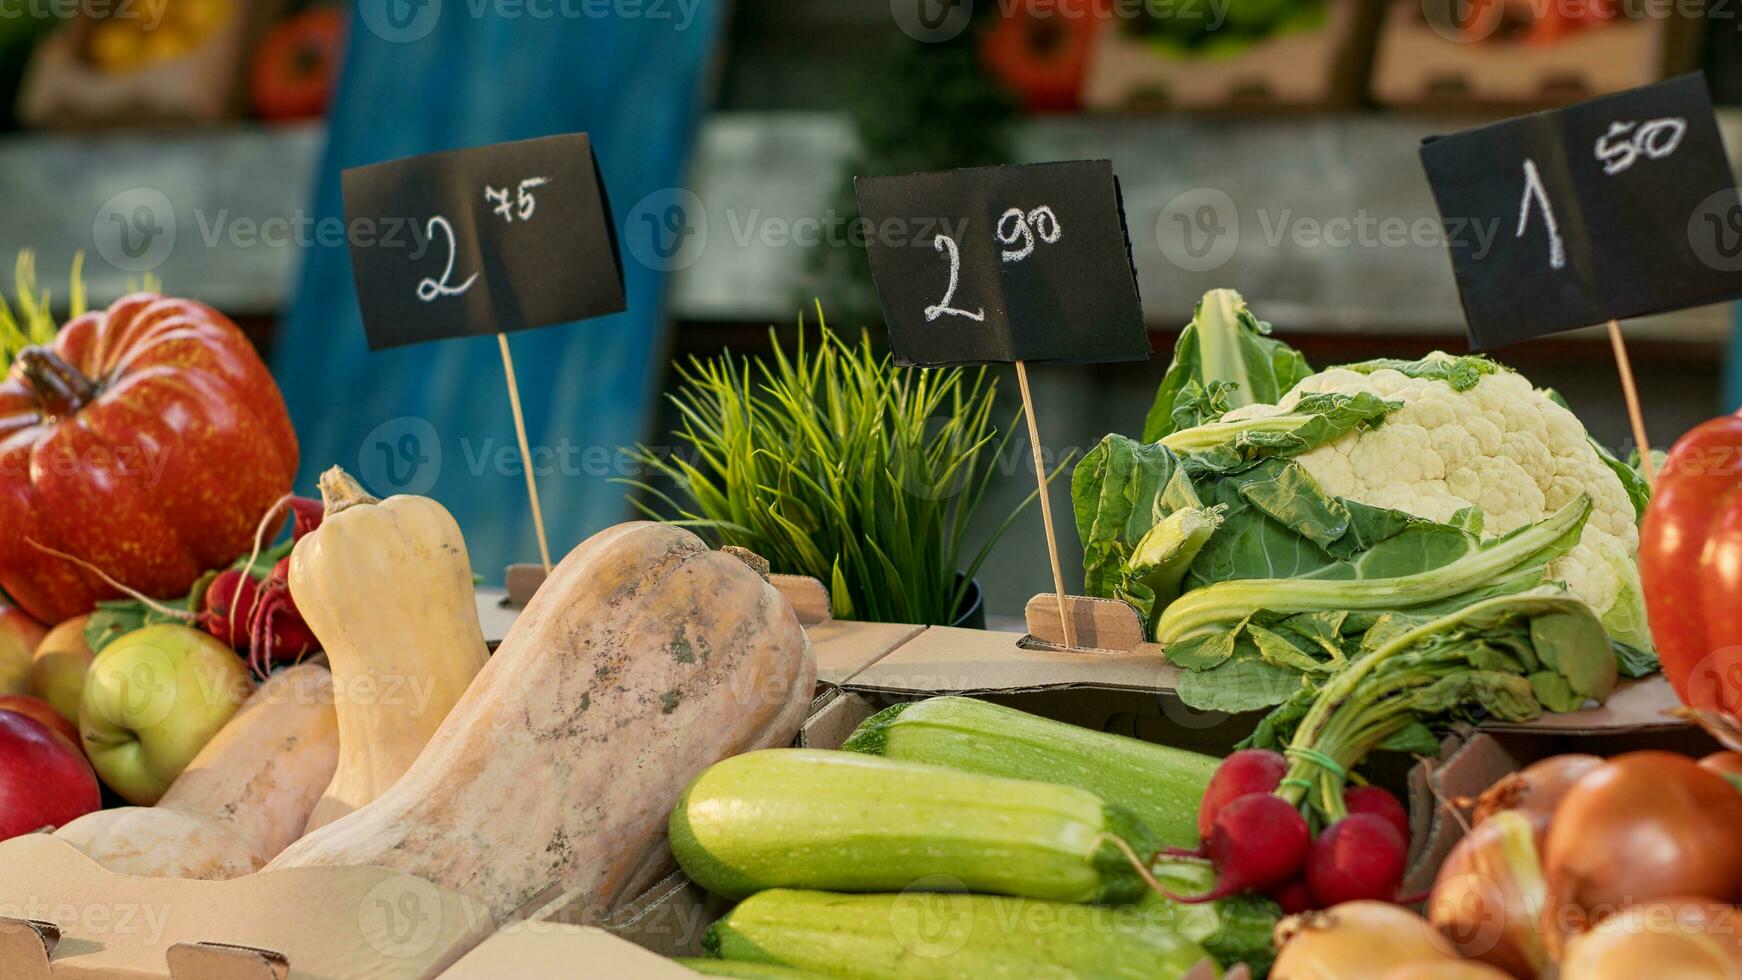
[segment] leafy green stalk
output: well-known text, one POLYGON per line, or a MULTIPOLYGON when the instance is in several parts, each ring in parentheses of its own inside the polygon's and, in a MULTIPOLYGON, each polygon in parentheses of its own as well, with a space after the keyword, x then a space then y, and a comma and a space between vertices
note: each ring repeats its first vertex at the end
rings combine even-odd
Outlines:
POLYGON ((1277 579, 1253 579, 1219 582, 1189 591, 1166 608, 1158 622, 1155 639, 1166 645, 1241 626, 1258 609, 1277 619, 1295 614, 1331 611, 1382 611, 1415 607, 1457 597, 1487 584, 1524 577, 1575 546, 1593 504, 1584 494, 1544 520, 1479 545, 1459 559, 1412 574, 1388 578, 1350 579, 1319 575, 1277 579))
POLYGON ((801 317, 797 348, 790 356, 777 345, 768 359, 694 359, 679 368, 680 388, 670 396, 679 416, 676 439, 690 451, 667 455, 639 446, 634 456, 646 471, 674 483, 677 496, 647 481, 623 480, 647 496, 635 504, 650 516, 705 531, 720 545, 742 546, 767 558, 775 571, 814 576, 829 586, 837 617, 924 624, 950 623, 961 606, 970 580, 1027 501, 1017 507, 976 553, 968 549, 969 524, 1021 419, 1020 411, 1000 431, 992 417, 997 383, 986 371, 895 369, 890 356, 874 354, 868 336, 851 345, 827 328, 818 305, 819 329, 813 340, 801 317))
MULTIPOLYGON (((34 254, 27 249, 19 253, 14 270, 15 300, 17 313, 0 294, 0 371, 8 366, 25 347, 45 345, 51 342, 59 329, 53 314, 52 297, 48 291, 38 289, 34 254)), ((75 254, 72 266, 69 317, 78 317, 86 311, 86 298, 82 280, 83 252, 75 254)))
POLYGON ((1617 658, 1600 623, 1587 605, 1557 587, 1546 587, 1482 600, 1440 616, 1424 617, 1400 614, 1375 625, 1367 637, 1367 650, 1311 693, 1289 700, 1261 724, 1250 744, 1278 748, 1286 741, 1291 768, 1278 793, 1294 804, 1307 803, 1328 822, 1344 816, 1342 797, 1347 772, 1374 749, 1430 721, 1450 715, 1484 715, 1517 722, 1533 719, 1543 710, 1574 711, 1590 699, 1605 701, 1618 681, 1617 658))
POLYGON ((1181 426, 1175 410, 1193 382, 1204 391, 1214 390, 1216 381, 1223 383, 1224 410, 1256 403, 1273 403, 1313 371, 1302 355, 1287 344, 1271 337, 1271 325, 1254 317, 1240 294, 1227 288, 1207 291, 1177 341, 1174 355, 1144 424, 1142 442, 1154 442, 1181 426))

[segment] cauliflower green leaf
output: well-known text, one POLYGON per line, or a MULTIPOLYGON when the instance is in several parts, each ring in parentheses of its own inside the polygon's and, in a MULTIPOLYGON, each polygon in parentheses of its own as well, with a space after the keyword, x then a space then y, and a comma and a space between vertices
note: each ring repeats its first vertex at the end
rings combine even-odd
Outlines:
POLYGON ((1212 391, 1212 381, 1228 383, 1222 394, 1229 408, 1261 403, 1273 403, 1313 371, 1302 355, 1283 341, 1271 338, 1271 325, 1254 317, 1240 294, 1227 288, 1206 292, 1176 343, 1174 355, 1144 424, 1142 442, 1152 442, 1175 430, 1175 405, 1193 381, 1204 391, 1212 391))

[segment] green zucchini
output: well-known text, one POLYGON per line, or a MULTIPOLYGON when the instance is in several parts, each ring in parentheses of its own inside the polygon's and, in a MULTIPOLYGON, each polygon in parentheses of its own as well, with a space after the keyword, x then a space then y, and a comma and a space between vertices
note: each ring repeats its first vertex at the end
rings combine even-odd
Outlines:
POLYGON ((741 903, 705 933, 704 948, 712 955, 731 960, 769 963, 869 980, 884 978, 1005 978, 1142 978, 1146 980, 1177 980, 1209 956, 1201 946, 1148 920, 1136 907, 1110 908, 984 895, 919 893, 856 895, 778 889, 759 893, 741 903))
POLYGON ((701 975, 738 978, 745 980, 829 980, 832 975, 771 964, 709 958, 686 957, 673 959, 677 963, 701 975))
POLYGON ((969 891, 1071 902, 1128 903, 1148 889, 1113 837, 1146 858, 1158 848, 1150 834, 1130 815, 1077 788, 972 774, 946 768, 833 751, 772 748, 729 758, 707 769, 687 787, 669 819, 670 848, 688 877, 709 891, 734 900, 779 886, 849 892, 903 891, 969 891))
POLYGON ((1191 848, 1198 846, 1197 810, 1219 760, 1213 757, 1047 719, 995 704, 962 697, 940 697, 891 707, 866 720, 841 747, 845 750, 916 762, 935 764, 977 773, 1070 785, 1092 792, 1110 804, 1132 812, 1165 846, 1191 848))

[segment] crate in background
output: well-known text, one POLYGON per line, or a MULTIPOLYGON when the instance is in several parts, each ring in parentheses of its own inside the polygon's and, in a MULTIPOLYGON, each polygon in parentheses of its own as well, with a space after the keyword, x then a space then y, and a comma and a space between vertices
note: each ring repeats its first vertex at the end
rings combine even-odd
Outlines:
POLYGON ((1371 85, 1373 100, 1384 105, 1432 108, 1491 107, 1540 107, 1582 100, 1653 83, 1696 66, 1704 21, 1682 14, 1677 6, 1646 6, 1654 15, 1610 21, 1573 30, 1550 41, 1532 41, 1525 35, 1503 31, 1500 21, 1490 18, 1472 22, 1467 31, 1470 41, 1423 0, 1394 0, 1386 9, 1376 53, 1371 85))
POLYGON ((1118 18, 1097 34, 1084 85, 1082 101, 1088 109, 1134 111, 1161 109, 1207 110, 1229 108, 1343 108, 1357 104, 1363 97, 1383 0, 1324 0, 1324 21, 1317 26, 1287 31, 1255 42, 1236 53, 1173 53, 1123 28, 1118 18))

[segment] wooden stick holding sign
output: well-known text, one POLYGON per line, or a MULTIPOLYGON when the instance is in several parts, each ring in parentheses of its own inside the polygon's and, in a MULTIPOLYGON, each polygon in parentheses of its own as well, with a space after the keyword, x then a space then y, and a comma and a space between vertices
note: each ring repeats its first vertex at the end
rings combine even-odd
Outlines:
POLYGON ((1702 75, 1693 75, 1424 142, 1420 154, 1444 224, 1473 349, 1483 350, 1571 329, 1606 323, 1632 433, 1647 481, 1656 478, 1640 398, 1619 322, 1623 319, 1735 299, 1742 287, 1722 243, 1703 237, 1724 232, 1739 199, 1702 75), (1499 234, 1487 236, 1452 230, 1498 226, 1499 234))
POLYGON ((497 333, 498 339, 516 431, 528 495, 544 571, 548 575, 552 569, 551 554, 543 519, 527 432, 508 340, 506 333, 497 333))
POLYGON ((1635 443, 1641 447, 1641 470, 1649 484, 1655 484, 1656 468, 1649 449, 1650 443, 1630 361, 1618 320, 1610 319, 1607 324, 1608 334, 1619 371, 1624 398, 1635 443))
POLYGON ((1098 362, 1147 359, 1150 348, 1138 298, 1116 178, 1108 161, 1079 161, 856 179, 856 193, 866 227, 881 230, 868 241, 868 253, 897 362, 904 365, 1014 363, 1032 447, 1039 499, 1063 635, 1068 646, 1077 644, 1050 503, 1043 449, 1026 367, 1030 361, 1098 362), (932 228, 922 240, 896 239, 882 233, 890 228, 932 228))
POLYGON ((552 555, 542 512, 519 386, 506 333, 619 312, 626 308, 615 230, 590 142, 585 134, 571 134, 412 157, 343 171, 342 185, 347 221, 382 226, 413 216, 428 248, 412 253, 374 243, 365 248, 354 236, 349 249, 368 343, 374 351, 423 341, 493 334, 497 337, 534 528, 544 571, 552 569, 552 555))
POLYGON ((1040 506, 1058 604, 1062 632, 1067 646, 1076 647, 1076 637, 1072 617, 1068 614, 1067 596, 1050 505, 1048 482, 1038 424, 1027 376, 1025 361, 1017 360, 1015 367, 1022 402, 1030 437, 1040 506))

